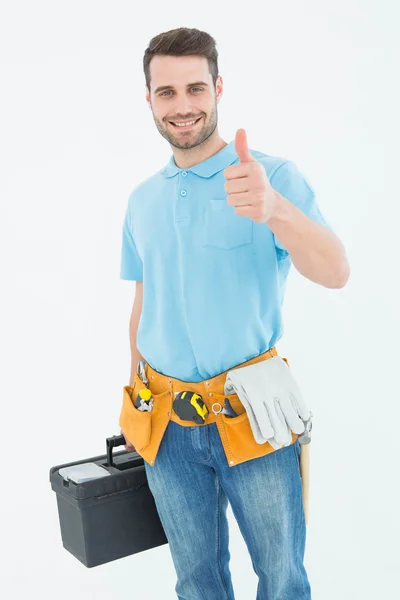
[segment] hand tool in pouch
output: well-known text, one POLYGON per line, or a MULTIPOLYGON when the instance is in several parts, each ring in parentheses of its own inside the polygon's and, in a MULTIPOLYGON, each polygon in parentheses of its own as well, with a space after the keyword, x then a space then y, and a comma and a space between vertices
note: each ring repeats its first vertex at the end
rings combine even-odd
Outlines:
POLYGON ((151 391, 147 386, 148 384, 148 380, 145 373, 145 361, 141 360, 138 363, 137 370, 139 377, 146 387, 140 389, 136 397, 134 404, 137 409, 141 411, 146 411, 150 412, 153 408, 153 399, 151 391))
POLYGON ((303 421, 304 423, 305 428, 303 433, 298 436, 299 443, 303 445, 304 444, 308 444, 311 442, 312 420, 313 414, 310 410, 310 416, 308 420, 307 421, 303 421))
POLYGON ((224 398, 226 408, 223 408, 221 412, 227 416, 230 417, 234 417, 239 416, 239 414, 235 412, 235 411, 232 407, 228 399, 229 398, 224 398))

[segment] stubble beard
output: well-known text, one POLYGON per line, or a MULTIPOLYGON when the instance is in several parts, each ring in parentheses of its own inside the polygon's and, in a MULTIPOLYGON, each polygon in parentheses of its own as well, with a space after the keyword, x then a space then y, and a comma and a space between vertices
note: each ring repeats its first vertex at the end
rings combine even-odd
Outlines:
POLYGON ((191 132, 189 132, 185 139, 185 132, 181 136, 173 134, 170 129, 171 125, 169 123, 164 125, 164 122, 156 118, 153 112, 153 118, 157 128, 162 137, 168 141, 173 147, 180 149, 191 149, 203 143, 212 135, 216 128, 218 123, 217 104, 215 104, 214 109, 210 115, 210 116, 207 122, 207 115, 203 114, 203 125, 198 133, 195 135, 191 132))

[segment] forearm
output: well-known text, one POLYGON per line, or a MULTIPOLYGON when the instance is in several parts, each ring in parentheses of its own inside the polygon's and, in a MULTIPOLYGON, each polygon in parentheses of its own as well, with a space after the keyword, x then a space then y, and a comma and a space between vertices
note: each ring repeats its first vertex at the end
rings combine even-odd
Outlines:
POLYGON ((133 310, 131 315, 129 327, 130 340, 131 358, 131 369, 129 381, 129 385, 132 386, 133 384, 134 373, 135 373, 137 369, 137 365, 139 360, 144 360, 144 358, 141 354, 137 348, 136 344, 136 340, 139 320, 140 318, 140 312, 133 310))
POLYGON ((274 214, 266 223, 290 254, 293 264, 302 275, 314 282, 329 288, 340 288, 345 285, 349 277, 350 269, 343 244, 332 231, 309 218, 299 209, 275 190, 278 200, 274 214))

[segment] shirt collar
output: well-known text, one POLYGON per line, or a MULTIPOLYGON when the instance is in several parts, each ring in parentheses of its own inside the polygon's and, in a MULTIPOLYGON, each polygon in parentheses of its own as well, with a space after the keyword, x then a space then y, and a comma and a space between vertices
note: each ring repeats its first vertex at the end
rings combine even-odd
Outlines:
POLYGON ((191 172, 201 177, 208 178, 232 164, 238 157, 235 150, 234 141, 231 141, 217 153, 205 160, 189 168, 183 169, 177 166, 174 159, 174 155, 172 155, 168 163, 160 172, 166 177, 173 177, 178 173, 184 171, 191 172))

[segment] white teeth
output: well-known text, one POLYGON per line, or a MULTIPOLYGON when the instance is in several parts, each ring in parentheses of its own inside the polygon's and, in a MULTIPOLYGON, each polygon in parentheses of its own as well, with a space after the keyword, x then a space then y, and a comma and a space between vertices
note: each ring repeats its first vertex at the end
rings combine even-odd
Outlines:
POLYGON ((197 120, 196 118, 196 120, 184 123, 173 123, 175 126, 182 127, 194 124, 197 120))

